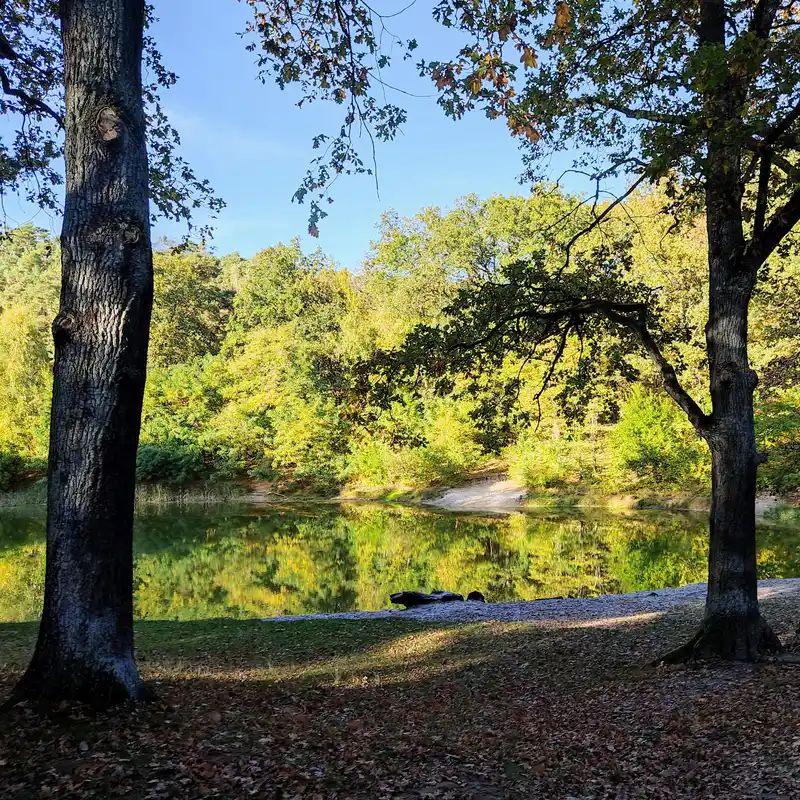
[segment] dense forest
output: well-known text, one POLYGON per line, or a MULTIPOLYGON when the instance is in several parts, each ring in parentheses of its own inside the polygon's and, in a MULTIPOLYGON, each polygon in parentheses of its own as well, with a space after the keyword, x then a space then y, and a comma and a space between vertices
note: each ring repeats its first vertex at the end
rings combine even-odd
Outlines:
MULTIPOLYGON (((247 260, 234 253, 219 257, 203 247, 175 248, 164 242, 155 254, 156 294, 137 475, 140 482, 173 485, 253 479, 274 483, 275 489, 325 493, 343 489, 370 495, 414 491, 455 482, 488 462, 502 463, 533 491, 620 493, 641 491, 706 493, 711 476, 707 447, 659 385, 661 380, 644 353, 628 345, 612 327, 599 328, 531 355, 508 351, 489 364, 449 358, 442 370, 414 369, 387 375, 387 355, 408 349, 409 335, 420 326, 442 326, 458 290, 483 283, 492 264, 513 264, 550 249, 559 265, 564 246, 584 225, 580 201, 542 184, 528 197, 463 198, 449 211, 429 207, 410 220, 386 213, 376 240, 358 269, 344 269, 319 252, 303 253, 297 241, 268 247, 247 260)), ((0 247, 0 489, 15 488, 43 475, 48 444, 52 365, 51 324, 59 306, 60 258, 58 240, 29 225, 13 230, 0 247)), ((627 250, 626 281, 646 286, 657 301, 660 329, 684 385, 698 398, 707 397, 707 366, 703 327, 708 303, 705 228, 702 218, 667 236, 672 221, 662 213, 662 195, 637 194, 616 210, 617 236, 627 250)), ((800 487, 800 311, 796 303, 800 257, 784 254, 769 261, 750 308, 751 362, 760 377, 755 414, 759 442, 770 458, 758 471, 761 490, 789 495, 800 487)), ((603 245, 608 230, 581 236, 579 246, 586 259, 603 245)))

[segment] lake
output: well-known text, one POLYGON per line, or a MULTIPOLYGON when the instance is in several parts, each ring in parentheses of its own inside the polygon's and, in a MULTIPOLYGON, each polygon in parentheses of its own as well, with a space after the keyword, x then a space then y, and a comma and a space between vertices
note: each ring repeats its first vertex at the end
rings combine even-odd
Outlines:
MULTIPOLYGON (((480 589, 490 602, 558 596, 583 596, 657 589, 706 580, 707 526, 705 514, 646 512, 626 514, 592 513, 519 513, 504 517, 440 513, 406 506, 325 504, 316 506, 256 507, 169 507, 139 511, 135 531, 135 611, 137 618, 186 620, 220 617, 245 618, 387 608, 392 591, 445 589, 462 593, 480 589)), ((36 620, 41 610, 44 574, 44 510, 0 509, 0 622, 36 620)), ((800 524, 763 523, 759 529, 759 577, 800 577, 800 524)))

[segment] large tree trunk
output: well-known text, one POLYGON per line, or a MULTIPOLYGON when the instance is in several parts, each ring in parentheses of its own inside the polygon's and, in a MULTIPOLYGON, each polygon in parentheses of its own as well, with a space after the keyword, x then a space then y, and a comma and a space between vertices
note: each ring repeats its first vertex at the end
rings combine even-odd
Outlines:
MULTIPOLYGON (((704 621, 695 638, 671 655, 672 660, 688 657, 753 661, 766 653, 780 649, 780 643, 760 614, 757 593, 755 518, 756 476, 759 458, 756 451, 753 416, 753 394, 758 380, 748 361, 748 310, 757 272, 746 252, 742 210, 741 139, 741 106, 744 101, 743 90, 732 74, 727 81, 710 88, 705 102, 710 124, 705 184, 709 266, 709 314, 706 332, 712 413, 704 434, 712 454, 712 505, 710 517, 709 578, 704 621)), ((725 4, 719 0, 701 0, 701 44, 725 51, 725 4)))
POLYGON ((152 301, 152 262, 149 227, 148 172, 141 80, 144 0, 62 0, 60 5, 64 51, 66 94, 66 165, 67 191, 62 234, 62 287, 60 311, 54 323, 55 359, 48 485, 47 553, 44 608, 36 650, 15 695, 46 703, 61 699, 77 699, 103 705, 147 696, 134 659, 132 607, 132 537, 136 458, 145 375, 149 323, 152 301))

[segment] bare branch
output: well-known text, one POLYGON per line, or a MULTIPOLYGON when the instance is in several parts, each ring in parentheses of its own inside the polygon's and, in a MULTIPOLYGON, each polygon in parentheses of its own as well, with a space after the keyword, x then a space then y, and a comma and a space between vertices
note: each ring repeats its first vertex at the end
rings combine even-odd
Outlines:
POLYGON ((569 265, 571 254, 571 249, 578 240, 602 223, 616 207, 625 201, 647 178, 647 174, 643 173, 637 179, 621 196, 617 197, 602 211, 600 215, 595 217, 589 225, 574 235, 566 245, 566 258, 565 263, 560 271, 566 269, 569 265))

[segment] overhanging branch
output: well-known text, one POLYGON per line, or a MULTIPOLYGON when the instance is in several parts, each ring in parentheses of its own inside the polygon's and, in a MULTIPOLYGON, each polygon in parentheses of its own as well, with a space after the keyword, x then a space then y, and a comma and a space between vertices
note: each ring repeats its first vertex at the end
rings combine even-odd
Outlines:
MULTIPOLYGON (((674 368, 664 355, 646 324, 647 308, 646 303, 622 303, 590 298, 549 310, 545 309, 528 308, 498 319, 495 323, 483 336, 468 343, 457 343, 456 349, 473 349, 481 346, 496 338, 507 334, 509 325, 516 325, 520 320, 527 319, 548 323, 543 333, 536 341, 542 341, 546 338, 552 338, 560 329, 552 323, 564 322, 556 359, 563 351, 567 334, 583 319, 594 314, 601 314, 613 323, 625 328, 635 335, 658 370, 667 393, 684 412, 699 435, 705 438, 710 427, 711 420, 681 384, 674 368)), ((550 366, 545 382, 545 387, 555 367, 555 360, 550 366)))
POLYGON ((760 266, 772 253, 778 246, 784 238, 800 221, 800 188, 797 188, 781 208, 776 211, 757 242, 757 262, 756 267, 760 266))

